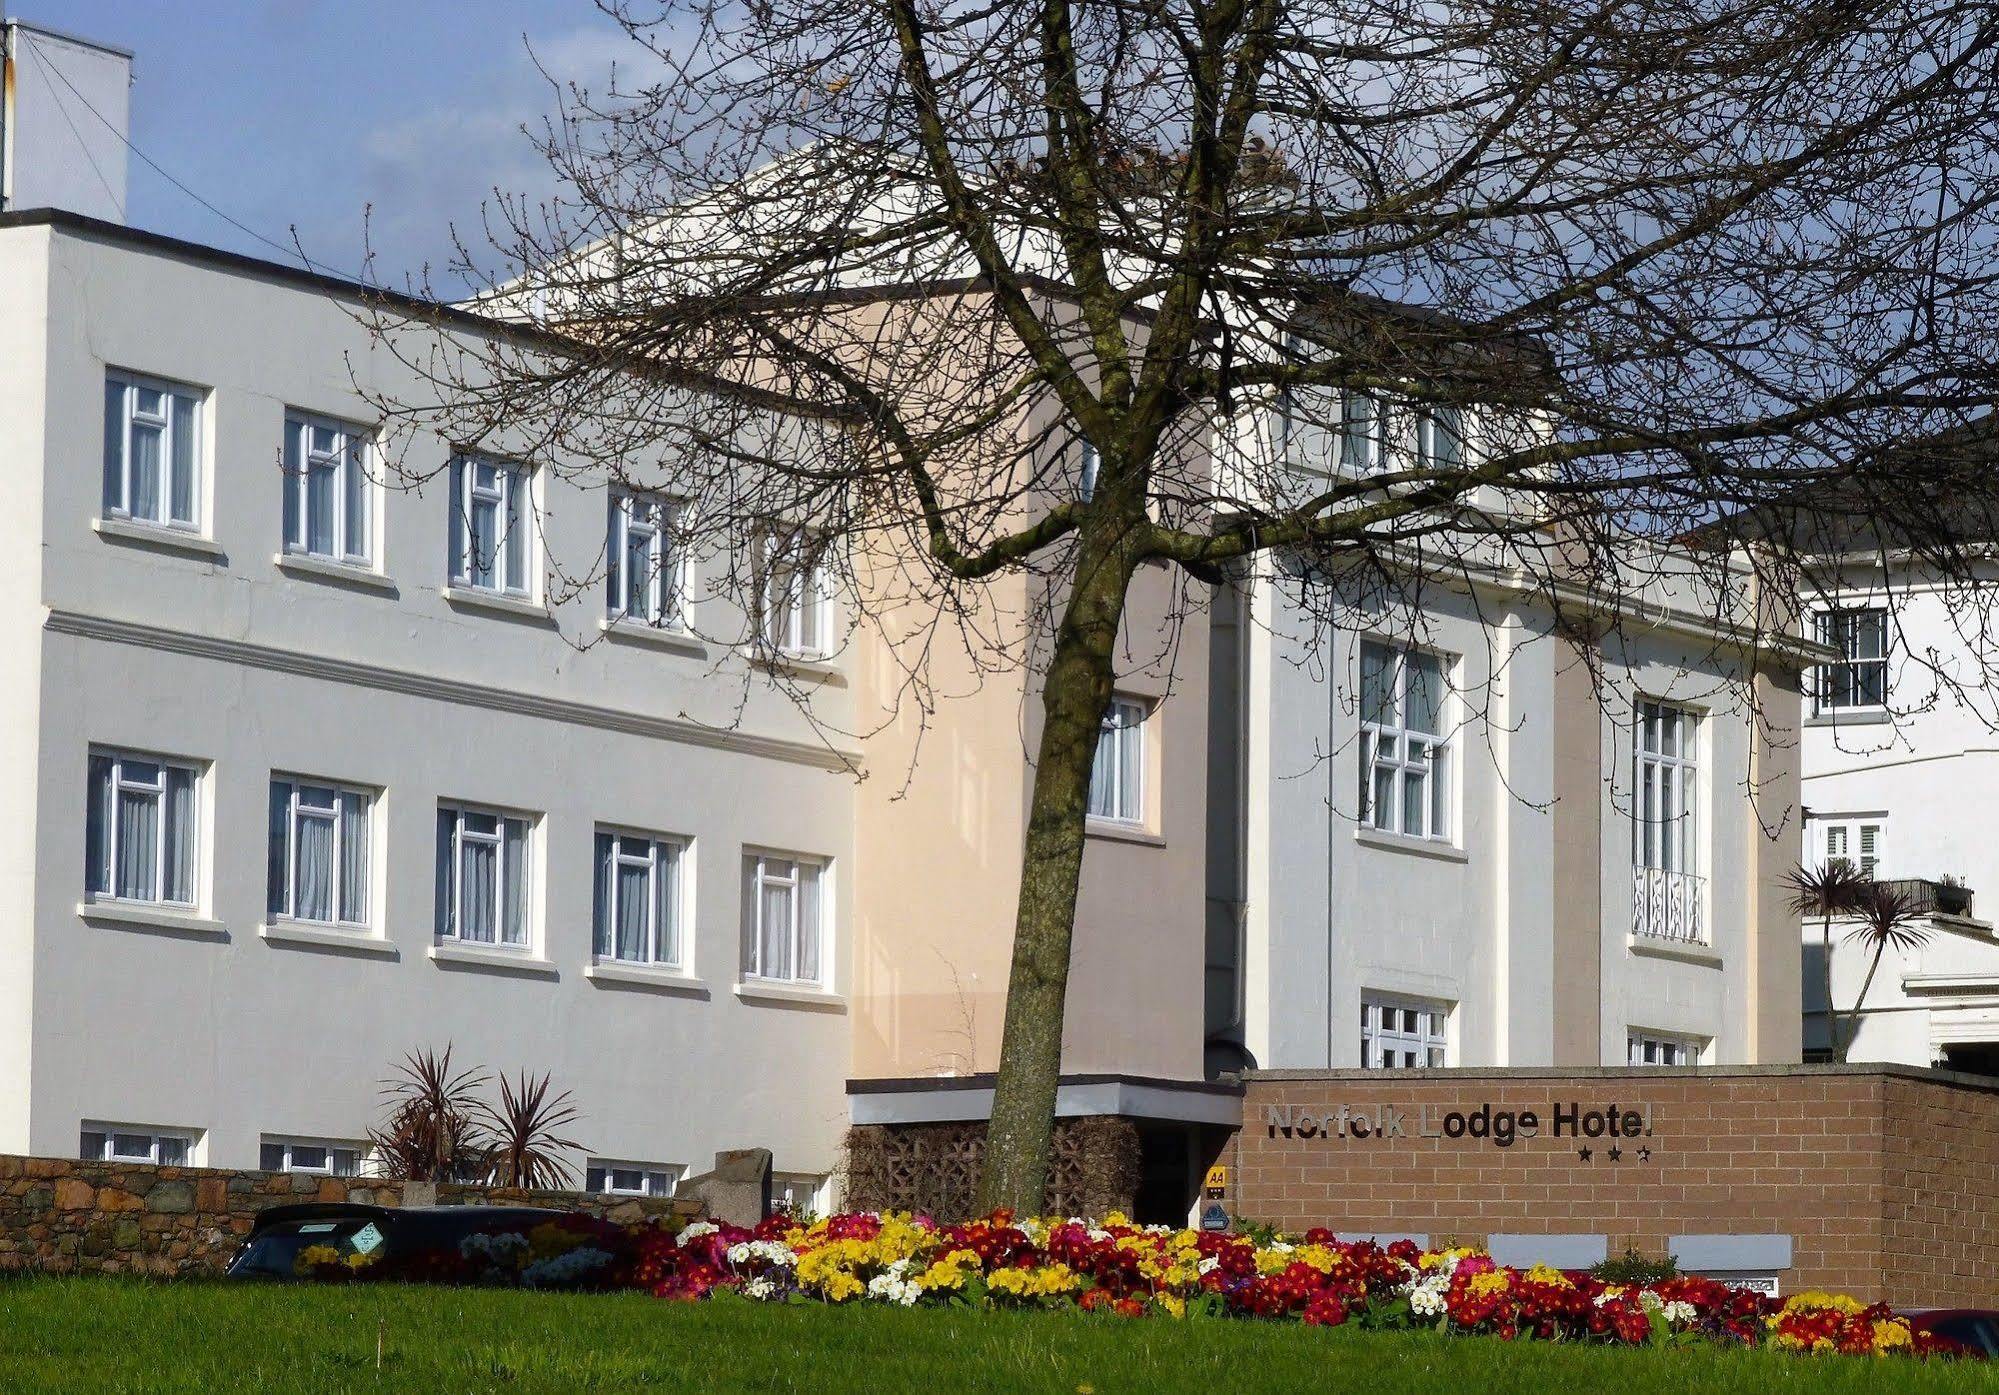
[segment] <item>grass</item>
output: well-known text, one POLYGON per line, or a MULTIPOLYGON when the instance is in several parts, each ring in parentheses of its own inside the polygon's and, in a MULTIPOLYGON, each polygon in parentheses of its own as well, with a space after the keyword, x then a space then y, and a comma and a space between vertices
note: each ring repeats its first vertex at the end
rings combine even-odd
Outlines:
MULTIPOLYGON (((1320 1390, 1557 1395, 1686 1395, 1689 1391, 1774 1395, 1859 1395, 1881 1389, 1887 1370, 1872 1358, 1802 1359, 1773 1353, 1690 1349, 1640 1351, 1227 1321, 1124 1320, 1080 1315, 758 1306, 740 1301, 677 1305, 632 1295, 569 1295, 386 1286, 327 1288, 37 1278, 0 1282, 0 1391, 155 1392, 562 1392, 662 1391, 1009 1392, 1098 1395, 1320 1390)), ((1993 1371, 1973 1363, 1895 1364, 1895 1395, 1993 1390, 1993 1371)))

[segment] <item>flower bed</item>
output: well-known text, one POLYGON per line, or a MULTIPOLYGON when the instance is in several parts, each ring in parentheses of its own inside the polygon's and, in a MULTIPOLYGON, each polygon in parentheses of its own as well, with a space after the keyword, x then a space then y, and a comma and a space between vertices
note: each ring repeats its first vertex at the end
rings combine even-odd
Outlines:
POLYGON ((457 1253, 344 1257, 330 1248, 307 1248, 297 1257, 300 1277, 345 1280, 386 1279, 569 1288, 636 1289, 674 1300, 733 1295, 752 1301, 1074 1309, 1123 1317, 1229 1317, 1375 1328, 1430 1328, 1450 1333, 1632 1345, 1708 1342, 1771 1346, 1795 1352, 1926 1356, 1957 1351, 1886 1307, 1839 1295, 1805 1291, 1781 1300, 1704 1278, 1677 1276, 1642 1285, 1611 1284, 1574 1270, 1509 1268, 1476 1250, 1341 1242, 1324 1230, 1268 1239, 1133 1224, 1114 1214, 1099 1225, 1076 1219, 1016 1220, 1003 1213, 963 1224, 940 1225, 921 1217, 856 1213, 805 1223, 774 1215, 751 1230, 708 1222, 623 1226, 581 1215, 467 1236, 457 1253))

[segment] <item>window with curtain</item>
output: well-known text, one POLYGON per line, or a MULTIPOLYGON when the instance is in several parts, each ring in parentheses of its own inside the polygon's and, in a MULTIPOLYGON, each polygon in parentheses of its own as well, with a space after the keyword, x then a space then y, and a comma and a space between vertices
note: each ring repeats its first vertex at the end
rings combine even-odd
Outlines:
POLYGON ((1820 666, 1815 672, 1814 703, 1817 713, 1885 707, 1888 688, 1887 619, 1885 608, 1852 608, 1821 612, 1816 618, 1817 638, 1842 656, 1839 660, 1820 666))
POLYGON ((1697 749, 1698 717, 1694 712, 1671 703, 1641 700, 1635 719, 1634 752, 1634 864, 1640 868, 1692 876, 1701 872, 1697 838, 1699 801, 1697 749))
POLYGON ((449 523, 450 578, 454 585, 521 596, 531 596, 532 532, 531 472, 524 465, 478 456, 458 456, 452 461, 452 499, 449 523))
POLYGON ((601 960, 673 966, 681 964, 682 866, 686 845, 683 841, 599 828, 595 837, 593 943, 595 956, 601 960))
POLYGON ((1449 1005, 1429 1000, 1364 994, 1361 1005, 1361 1065, 1366 1068, 1399 1068, 1442 1067, 1448 1063, 1446 1034, 1449 1005))
POLYGON ((607 613, 611 619, 631 619, 666 628, 680 627, 683 593, 680 562, 674 540, 677 505, 661 496, 615 491, 610 497, 607 548, 607 613))
POLYGON ((370 483, 368 473, 369 434, 354 425, 300 413, 287 413, 284 443, 284 537, 286 550, 337 561, 366 565, 371 559, 370 483))
POLYGON ((358 1175, 366 1152, 365 1145, 354 1143, 267 1137, 260 1142, 260 1171, 348 1177, 358 1175))
POLYGON ((195 767, 149 755, 112 751, 92 751, 88 758, 86 853, 86 892, 91 897, 189 907, 197 900, 196 869, 198 821, 197 794, 199 773, 195 767))
POLYGON ((1646 1031, 1633 1030, 1628 1033, 1628 1061, 1630 1065, 1690 1066, 1700 1064, 1703 1043, 1695 1037, 1646 1031))
POLYGON ((522 949, 529 947, 528 895, 531 824, 526 816, 442 804, 437 819, 436 933, 439 940, 522 949))
POLYGON ((808 659, 824 657, 830 647, 830 584, 824 565, 821 543, 803 529, 768 530, 758 542, 754 571, 756 580, 760 630, 766 644, 781 653, 808 659))
POLYGON ((1362 823, 1376 829, 1425 839, 1448 840, 1451 836, 1450 816, 1451 742, 1445 719, 1448 660, 1434 653, 1363 641, 1360 647, 1359 809, 1362 823))
POLYGON ((274 917, 329 924, 364 926, 368 924, 371 795, 367 791, 287 778, 273 778, 270 789, 267 873, 267 911, 274 917))
POLYGON ((1351 474, 1361 476, 1375 474, 1387 468, 1387 427, 1389 415, 1386 405, 1380 398, 1367 392, 1348 390, 1341 395, 1340 458, 1342 468, 1351 474))
POLYGON ((1462 464, 1462 413, 1455 407, 1440 406, 1427 409, 1419 416, 1417 446, 1419 459, 1424 469, 1451 470, 1462 464))
POLYGON ((1091 818, 1134 824, 1144 822, 1144 743, 1148 706, 1135 698, 1114 698, 1104 718, 1094 758, 1089 797, 1088 813, 1091 818))
POLYGON ((826 870, 824 862, 779 854, 746 853, 743 861, 744 971, 747 978, 820 987, 824 981, 822 954, 824 931, 822 900, 826 870))
POLYGON ((182 1166, 192 1163, 196 1138, 190 1133, 165 1130, 150 1125, 115 1125, 85 1122, 80 1129, 79 1157, 84 1160, 142 1163, 166 1166, 182 1166))
POLYGON ((605 1195, 671 1197, 685 1169, 679 1165, 647 1163, 615 1162, 590 1158, 585 1168, 585 1191, 605 1195))
POLYGON ((106 517, 187 529, 199 527, 202 391, 193 387, 113 372, 106 379, 102 509, 106 517))

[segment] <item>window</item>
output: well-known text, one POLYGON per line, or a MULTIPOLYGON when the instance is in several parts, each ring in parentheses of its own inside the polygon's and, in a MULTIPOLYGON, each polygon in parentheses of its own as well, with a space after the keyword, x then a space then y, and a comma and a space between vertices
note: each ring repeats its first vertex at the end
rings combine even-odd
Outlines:
POLYGON ((1077 493, 1079 500, 1086 503, 1092 500, 1096 489, 1100 472, 1100 455, 1095 445, 1086 440, 1081 442, 1080 479, 1077 493))
POLYGON ((1699 1064, 1702 1051, 1701 1041, 1691 1037, 1644 1031, 1633 1029, 1628 1035, 1629 1065, 1690 1066, 1699 1064))
POLYGON ((106 380, 103 504, 106 517, 190 529, 198 525, 200 437, 203 394, 187 386, 112 373, 106 380))
POLYGON ((368 436, 358 428, 326 419, 288 413, 285 425, 284 456, 284 549, 333 560, 365 564, 370 558, 370 484, 367 473, 368 436))
POLYGON ((658 496, 614 492, 609 503, 608 572, 607 610, 612 619, 627 618, 674 629, 682 623, 683 589, 680 564, 673 536, 678 507, 671 501, 658 496))
POLYGON ((529 848, 530 822, 525 817, 462 807, 439 806, 437 829, 436 933, 439 939, 525 949, 528 945, 529 848))
POLYGON ((684 1168, 674 1165, 616 1162, 593 1159, 587 1162, 585 1172, 585 1191, 605 1195, 651 1197, 672 1197, 684 1168))
POLYGON ((1634 862, 1638 867, 1694 876, 1700 870, 1696 835, 1698 823, 1697 751, 1698 717, 1692 712, 1665 702, 1641 701, 1635 723, 1635 779, 1634 862))
POLYGON ((1363 995, 1361 1006, 1361 1061, 1363 1068, 1396 1068, 1441 1067, 1447 1064, 1446 1026, 1449 1010, 1446 1005, 1431 1001, 1363 995))
POLYGON ((809 658, 822 657, 828 650, 828 607, 830 592, 819 543, 802 530, 767 534, 760 543, 756 566, 762 639, 780 653, 809 658))
POLYGON ((825 864, 781 855, 746 853, 744 860, 745 973, 749 978, 816 985, 822 981, 822 908, 825 864))
POLYGON ((1462 464, 1462 414, 1456 407, 1434 407, 1419 415, 1417 447, 1421 465, 1427 470, 1451 470, 1462 464))
POLYGON ((823 1214, 827 1178, 821 1175, 773 1172, 771 1180, 771 1197, 773 1209, 795 1217, 816 1217, 823 1214))
POLYGON ((476 456, 461 456, 453 459, 450 522, 451 581, 457 585, 524 596, 530 594, 531 513, 530 474, 527 467, 476 456))
POLYGON ((82 1160, 180 1166, 192 1164, 196 1136, 185 1132, 159 1129, 148 1125, 116 1125, 85 1123, 81 1129, 79 1155, 82 1160))
POLYGON ((276 777, 270 784, 267 909, 270 915, 303 921, 360 926, 368 924, 371 795, 363 791, 276 777))
POLYGON ((1883 608, 1833 610, 1817 615, 1818 640, 1843 656, 1839 660, 1819 667, 1816 672, 1815 707, 1818 712, 1885 707, 1889 673, 1886 654, 1887 613, 1883 608))
POLYGON ((1147 710, 1145 704, 1131 698, 1114 698, 1106 712, 1095 754, 1090 787, 1088 815, 1092 818, 1137 824, 1144 819, 1144 739, 1147 710))
POLYGON ((1814 818, 1819 830, 1816 840, 1823 865, 1839 859, 1848 862, 1869 880, 1875 878, 1884 850, 1885 822, 1880 819, 1851 819, 1828 820, 1814 818))
POLYGON ((1362 823, 1379 830, 1438 840, 1449 839, 1449 740, 1443 729, 1446 662, 1440 655, 1365 641, 1361 644, 1359 803, 1362 823))
POLYGON ((264 1171, 350 1177, 359 1174, 365 1150, 361 1145, 320 1140, 278 1139, 267 1137, 260 1144, 260 1169, 264 1171))
POLYGON ((1387 467, 1386 436, 1387 412, 1384 403, 1372 394, 1350 390, 1343 393, 1341 399, 1341 464, 1351 474, 1361 476, 1377 473, 1387 467))
POLYGON ((196 903, 197 799, 198 772, 192 767, 147 755, 94 751, 88 757, 86 853, 86 892, 95 897, 191 907, 196 903))
POLYGON ((599 829, 595 837, 594 952, 599 959, 670 965, 680 963, 681 899, 681 864, 684 845, 678 841, 599 829))

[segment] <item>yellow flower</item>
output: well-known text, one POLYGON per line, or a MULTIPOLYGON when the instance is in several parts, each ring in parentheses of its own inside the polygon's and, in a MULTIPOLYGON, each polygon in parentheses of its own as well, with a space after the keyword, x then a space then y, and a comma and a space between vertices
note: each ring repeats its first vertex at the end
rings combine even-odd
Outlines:
POLYGON ((1471 1277, 1468 1287, 1471 1294, 1481 1298, 1504 1294, 1510 1289, 1510 1278, 1505 1270, 1495 1270, 1478 1274, 1471 1277))
POLYGON ((1154 1297, 1154 1304, 1170 1317, 1177 1319, 1184 1318, 1186 1314, 1186 1303, 1184 1299, 1174 1294, 1159 1294, 1154 1297))
POLYGON ((1526 1278, 1535 1283, 1566 1288, 1573 1286, 1569 1279, 1558 1269, 1545 1264, 1536 1264, 1527 1271, 1526 1278))

